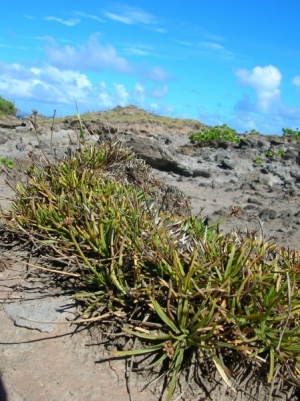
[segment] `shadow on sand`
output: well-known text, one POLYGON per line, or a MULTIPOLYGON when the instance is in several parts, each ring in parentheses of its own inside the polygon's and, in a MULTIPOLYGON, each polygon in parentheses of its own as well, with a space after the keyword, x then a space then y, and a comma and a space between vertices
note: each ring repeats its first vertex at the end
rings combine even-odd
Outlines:
POLYGON ((0 374, 0 401, 7 401, 7 396, 6 391, 3 384, 2 379, 0 374))

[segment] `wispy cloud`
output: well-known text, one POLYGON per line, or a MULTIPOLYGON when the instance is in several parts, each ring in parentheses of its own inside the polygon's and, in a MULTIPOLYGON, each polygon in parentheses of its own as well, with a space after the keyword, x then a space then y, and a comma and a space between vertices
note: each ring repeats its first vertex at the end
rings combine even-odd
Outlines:
POLYGON ((104 14, 109 19, 130 25, 138 23, 149 25, 153 25, 159 23, 158 18, 151 14, 139 8, 136 8, 124 5, 118 7, 112 11, 105 11, 104 14))
POLYGON ((22 46, 16 46, 4 44, 0 43, 0 48, 6 48, 15 49, 24 50, 28 50, 28 47, 22 46))
POLYGON ((106 17, 108 17, 108 18, 116 21, 121 22, 125 24, 133 24, 133 20, 129 17, 109 12, 105 12, 106 17))
POLYGON ((64 20, 60 18, 52 16, 48 16, 44 18, 44 19, 48 21, 55 21, 67 26, 73 26, 77 25, 80 21, 80 19, 74 19, 64 20))
POLYGON ((174 42, 183 46, 189 47, 193 47, 196 45, 193 42, 184 40, 174 40, 174 42))
POLYGON ((207 58, 215 58, 219 59, 223 61, 230 61, 235 58, 235 54, 224 46, 224 45, 219 43, 215 41, 204 41, 196 42, 178 39, 173 41, 182 46, 183 46, 183 50, 188 52, 188 55, 194 54, 203 56, 207 58))
POLYGON ((230 60, 234 59, 234 53, 229 50, 224 46, 216 42, 207 41, 203 41, 199 43, 198 43, 197 47, 202 50, 206 52, 207 55, 212 56, 216 56, 224 60, 230 60))
POLYGON ((149 55, 149 51, 136 47, 128 47, 123 49, 123 52, 128 55, 141 56, 145 56, 149 55))
POLYGON ((92 19, 98 21, 102 23, 105 23, 106 21, 98 16, 92 14, 84 13, 86 12, 77 11, 76 14, 77 15, 81 17, 92 19))
POLYGON ((213 50, 220 51, 224 51, 225 49, 225 47, 224 46, 214 42, 210 42, 202 41, 204 42, 200 42, 200 47, 201 47, 213 50))

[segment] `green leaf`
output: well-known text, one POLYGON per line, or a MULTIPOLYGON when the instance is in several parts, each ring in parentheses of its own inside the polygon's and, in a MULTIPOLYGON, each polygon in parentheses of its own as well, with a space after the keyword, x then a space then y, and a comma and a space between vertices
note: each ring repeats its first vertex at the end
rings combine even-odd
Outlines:
POLYGON ((175 388, 178 374, 180 370, 182 363, 184 354, 184 350, 183 348, 179 348, 178 354, 176 356, 174 367, 171 379, 167 396, 166 401, 171 401, 175 388))
POLYGON ((142 339, 160 341, 166 341, 172 339, 172 336, 169 334, 160 335, 158 334, 151 334, 143 333, 136 331, 131 330, 127 328, 122 328, 122 331, 142 339))
POLYGON ((163 344, 159 344, 150 347, 139 349, 127 350, 119 351, 115 351, 114 350, 113 355, 117 357, 128 356, 134 356, 146 354, 155 352, 163 348, 163 344))
POLYGON ((170 327, 173 332, 176 333, 180 332, 179 330, 173 321, 168 317, 159 304, 151 295, 150 298, 150 299, 154 307, 154 308, 158 315, 165 324, 170 327))

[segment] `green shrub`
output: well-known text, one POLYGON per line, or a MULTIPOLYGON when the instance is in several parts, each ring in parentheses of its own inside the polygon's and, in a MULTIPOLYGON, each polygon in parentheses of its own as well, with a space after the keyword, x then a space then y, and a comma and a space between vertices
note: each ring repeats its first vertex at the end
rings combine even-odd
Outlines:
POLYGON ((265 151, 265 155, 270 158, 274 158, 284 156, 286 154, 286 150, 285 149, 281 149, 273 150, 270 149, 265 151))
POLYGON ((240 143, 240 139, 237 135, 236 131, 225 124, 221 125, 210 128, 203 127, 198 131, 191 134, 189 138, 192 143, 198 143, 199 145, 203 145, 207 144, 211 142, 219 141, 226 142, 233 142, 238 144, 240 143))
POLYGON ((260 135, 260 132, 255 129, 251 129, 250 131, 246 131, 245 134, 250 135, 260 135))
POLYGON ((14 103, 5 99, 0 96, 0 116, 3 115, 16 116, 17 110, 15 107, 14 103))
POLYGON ((283 128, 282 131, 283 131, 283 135, 284 137, 300 139, 300 132, 298 128, 296 128, 296 130, 291 129, 287 128, 283 128))

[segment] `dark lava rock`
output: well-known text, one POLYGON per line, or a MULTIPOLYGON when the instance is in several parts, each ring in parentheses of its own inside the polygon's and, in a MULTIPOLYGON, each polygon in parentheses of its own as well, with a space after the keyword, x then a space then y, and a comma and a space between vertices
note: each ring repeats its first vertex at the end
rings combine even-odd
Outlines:
POLYGON ((212 174, 211 173, 209 170, 198 169, 200 170, 194 170, 193 172, 193 176, 195 177, 199 177, 210 178, 212 174))
POLYGON ((260 201, 255 198, 248 198, 247 202, 253 204, 260 205, 258 206, 263 206, 263 202, 260 201))
POLYGON ((271 209, 265 209, 260 212, 259 217, 263 220, 267 220, 271 219, 272 220, 276 218, 277 214, 275 210, 271 209))
POLYGON ((220 167, 224 169, 233 170, 235 166, 235 164, 233 160, 231 159, 225 159, 227 158, 223 159, 220 165, 220 167))

